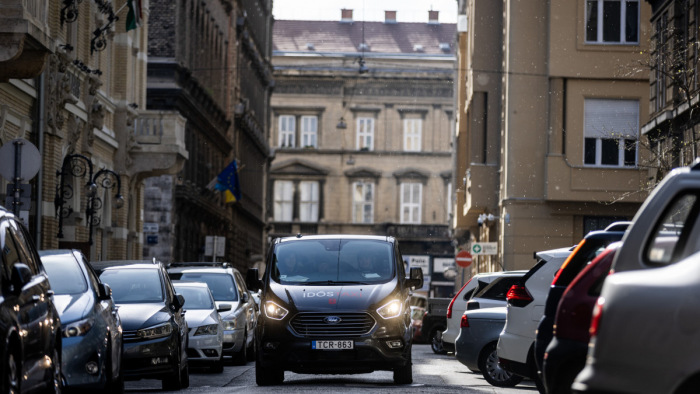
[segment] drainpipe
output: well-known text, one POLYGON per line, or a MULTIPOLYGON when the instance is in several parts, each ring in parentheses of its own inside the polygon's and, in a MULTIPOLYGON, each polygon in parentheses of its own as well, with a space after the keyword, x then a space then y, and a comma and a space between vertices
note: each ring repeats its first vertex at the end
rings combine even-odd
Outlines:
MULTIPOLYGON (((37 93, 37 98, 39 106, 38 112, 38 122, 37 129, 39 140, 39 146, 38 148, 42 158, 45 157, 44 152, 44 138, 45 100, 45 72, 42 72, 39 77, 37 93)), ((37 222, 35 240, 36 248, 43 249, 41 242, 42 234, 43 201, 43 165, 41 165, 38 173, 37 190, 37 222)))

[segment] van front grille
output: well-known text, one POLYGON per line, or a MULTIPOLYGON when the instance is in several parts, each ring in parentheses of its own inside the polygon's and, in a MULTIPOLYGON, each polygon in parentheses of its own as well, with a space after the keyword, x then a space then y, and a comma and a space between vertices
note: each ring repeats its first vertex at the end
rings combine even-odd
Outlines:
POLYGON ((298 313, 292 320, 290 324, 294 331, 300 335, 308 337, 342 337, 346 338, 355 337, 359 337, 368 334, 375 324, 374 318, 366 313, 298 313))

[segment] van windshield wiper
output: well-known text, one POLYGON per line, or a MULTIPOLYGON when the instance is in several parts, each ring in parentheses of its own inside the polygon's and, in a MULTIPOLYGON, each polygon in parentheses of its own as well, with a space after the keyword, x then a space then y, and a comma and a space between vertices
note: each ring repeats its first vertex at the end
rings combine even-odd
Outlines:
POLYGON ((304 284, 317 285, 334 285, 351 284, 366 285, 369 283, 357 281, 341 281, 327 280, 325 281, 316 281, 304 282, 304 284))

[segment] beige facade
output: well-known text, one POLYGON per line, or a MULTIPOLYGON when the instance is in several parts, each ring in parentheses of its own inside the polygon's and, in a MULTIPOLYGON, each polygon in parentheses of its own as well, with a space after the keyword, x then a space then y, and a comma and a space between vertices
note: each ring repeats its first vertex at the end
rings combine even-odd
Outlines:
POLYGON ((533 264, 533 252, 576 244, 589 230, 600 229, 614 220, 631 219, 646 195, 642 190, 648 173, 642 164, 648 154, 638 142, 639 128, 648 116, 648 72, 638 67, 649 42, 649 5, 637 1, 636 31, 611 41, 602 32, 597 36, 586 28, 586 20, 592 18, 586 0, 534 3, 525 1, 485 2, 459 1, 461 18, 466 21, 460 36, 460 81, 465 81, 465 87, 459 86, 456 179, 463 179, 456 191, 454 231, 459 247, 467 249, 472 242, 498 242, 498 255, 477 256, 473 272, 530 268, 533 264))
MULTIPOLYGON (((92 260, 141 258, 142 236, 143 178, 149 174, 178 171, 187 155, 184 145, 184 125, 170 114, 145 112, 146 52, 148 29, 148 1, 143 1, 142 25, 126 32, 127 8, 124 0, 109 2, 89 1, 1 0, 0 5, 0 40, 3 44, 0 58, 0 146, 23 137, 36 146, 42 157, 41 171, 34 179, 22 181, 31 185, 31 201, 26 214, 28 225, 40 249, 67 247, 81 249, 92 260), (97 186, 94 198, 89 198, 85 185, 93 181, 97 186), (119 209, 119 194, 125 200, 119 209), (87 175, 80 174, 80 168, 87 169, 87 175)), ((0 195, 4 203, 9 179, 0 179, 0 195)))

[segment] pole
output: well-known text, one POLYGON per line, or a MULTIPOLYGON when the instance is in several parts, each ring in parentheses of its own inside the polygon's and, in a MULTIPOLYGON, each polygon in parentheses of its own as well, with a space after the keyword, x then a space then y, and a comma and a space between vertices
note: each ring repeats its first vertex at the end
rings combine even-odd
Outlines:
MULTIPOLYGON (((14 140, 15 155, 14 182, 13 197, 14 197, 12 210, 15 216, 19 217, 19 214, 21 202, 21 147, 23 144, 23 142, 19 140, 14 140)), ((29 223, 24 223, 27 225, 29 223)))

